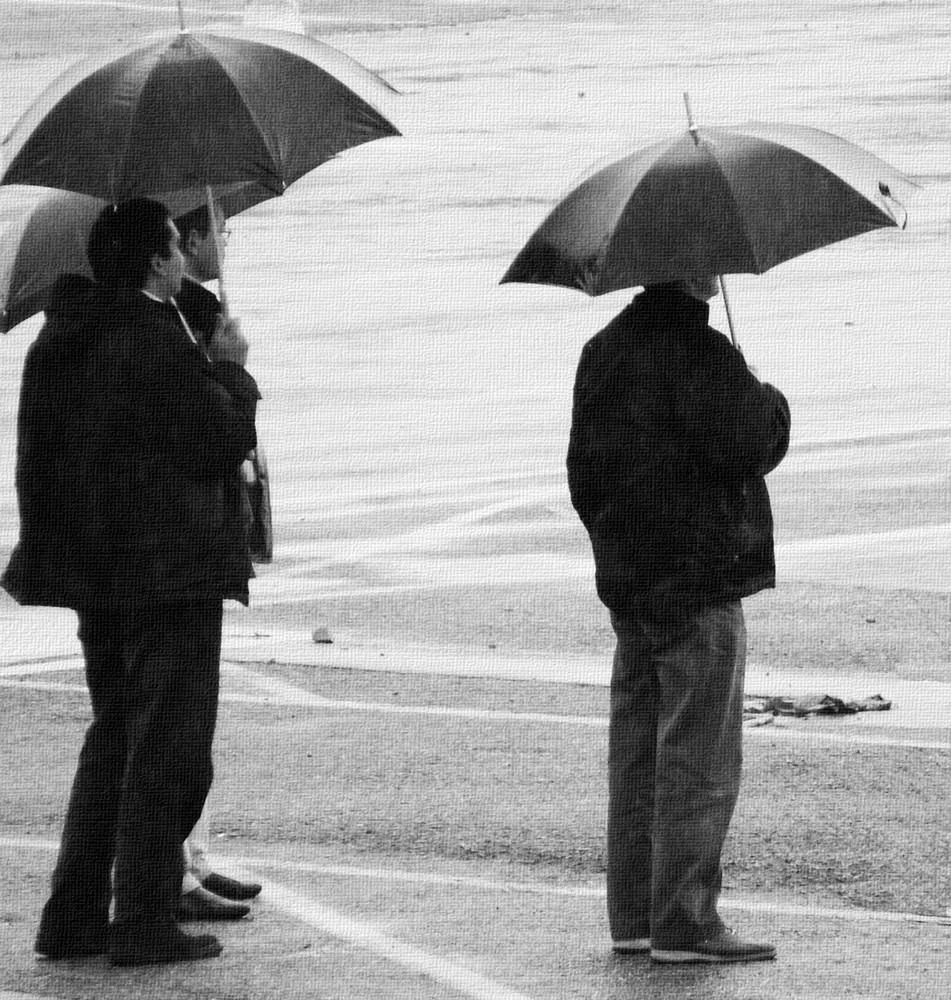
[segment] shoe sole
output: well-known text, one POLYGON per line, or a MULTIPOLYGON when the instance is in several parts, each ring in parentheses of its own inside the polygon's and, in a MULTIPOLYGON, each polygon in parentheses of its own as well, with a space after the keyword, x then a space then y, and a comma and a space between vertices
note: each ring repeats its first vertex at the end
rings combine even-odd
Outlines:
POLYGON ((108 951, 107 947, 77 950, 55 951, 50 952, 42 951, 36 951, 38 959, 45 961, 78 960, 103 955, 108 951))
POLYGON ((649 939, 635 939, 630 942, 620 943, 614 944, 612 949, 615 954, 625 955, 640 954, 645 954, 649 953, 651 949, 649 939))
POLYGON ((225 912, 199 913, 194 913, 186 911, 178 911, 176 917, 179 922, 208 922, 235 921, 243 919, 250 914, 250 907, 243 907, 239 911, 225 912))
POLYGON ((110 963, 115 966, 135 966, 159 964, 166 964, 207 959, 217 957, 223 952, 223 947, 219 947, 198 953, 184 954, 178 954, 134 955, 127 956, 115 955, 110 956, 110 963))
POLYGON ((729 954, 715 954, 684 951, 663 951, 651 950, 651 957, 652 961, 665 964, 714 963, 719 964, 770 960, 775 959, 776 955, 775 951, 765 952, 729 954))

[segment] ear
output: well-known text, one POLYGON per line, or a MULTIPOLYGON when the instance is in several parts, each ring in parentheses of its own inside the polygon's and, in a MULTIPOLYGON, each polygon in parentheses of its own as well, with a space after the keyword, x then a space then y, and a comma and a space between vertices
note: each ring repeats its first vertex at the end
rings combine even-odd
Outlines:
POLYGON ((153 254, 150 260, 150 273, 155 274, 160 276, 164 276, 171 260, 171 254, 164 257, 159 254, 153 254))
POLYGON ((194 256, 197 252, 198 246, 202 241, 202 237, 196 229, 190 229, 186 238, 182 241, 181 246, 182 253, 188 256, 194 256))

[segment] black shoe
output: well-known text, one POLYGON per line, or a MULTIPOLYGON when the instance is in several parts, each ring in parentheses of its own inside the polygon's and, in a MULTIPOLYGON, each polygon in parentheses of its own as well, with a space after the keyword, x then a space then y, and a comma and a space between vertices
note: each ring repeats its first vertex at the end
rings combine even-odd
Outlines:
POLYGON ((222 898, 200 886, 180 896, 177 914, 178 921, 201 920, 207 921, 216 920, 236 920, 247 916, 251 910, 248 905, 222 898))
POLYGON ((109 916, 107 908, 99 910, 86 908, 66 907, 48 901, 43 910, 34 947, 36 952, 49 959, 81 958, 101 954, 108 950, 109 916))
POLYGON ((217 938, 212 935, 189 935, 182 932, 176 925, 118 924, 111 927, 109 954, 111 964, 118 966, 131 966, 199 960, 219 956, 223 949, 217 938))
POLYGON ((672 964, 681 963, 725 963, 770 960, 775 959, 776 955, 775 947, 770 944, 749 942, 741 939, 736 932, 724 927, 717 935, 692 945, 670 949, 651 948, 651 959, 656 962, 672 964))
POLYGON ((41 924, 33 949, 43 957, 53 960, 88 957, 105 953, 109 947, 108 925, 100 927, 78 927, 74 925, 67 930, 61 929, 57 931, 41 924))
POLYGON ((201 880, 202 886, 210 892, 220 897, 231 900, 244 900, 256 897, 262 891, 262 885, 255 883, 244 883, 213 872, 201 880))

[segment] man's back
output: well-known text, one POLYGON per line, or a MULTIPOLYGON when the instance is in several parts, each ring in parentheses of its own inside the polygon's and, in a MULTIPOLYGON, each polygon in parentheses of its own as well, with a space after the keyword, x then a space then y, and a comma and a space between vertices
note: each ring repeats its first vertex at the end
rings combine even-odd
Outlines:
POLYGON ((657 287, 641 295, 585 346, 577 374, 568 470, 572 500, 593 541, 600 597, 613 611, 651 610, 658 613, 744 596, 773 585, 772 521, 762 476, 780 461, 788 444, 788 409, 780 392, 757 381, 725 338, 707 325, 708 306, 674 289, 657 287))
POLYGON ((254 410, 258 393, 253 380, 237 364, 211 364, 190 343, 174 310, 136 291, 106 290, 92 285, 68 324, 60 315, 50 318, 27 364, 22 388, 18 480, 22 519, 21 540, 4 577, 4 586, 22 602, 71 606, 120 600, 230 598, 246 601, 250 571, 238 471, 246 453, 255 445, 254 410), (84 351, 70 355, 55 340, 76 339, 73 328, 83 331, 84 351), (44 545, 41 536, 58 510, 56 529, 44 545), (42 502, 29 500, 45 491, 42 502))

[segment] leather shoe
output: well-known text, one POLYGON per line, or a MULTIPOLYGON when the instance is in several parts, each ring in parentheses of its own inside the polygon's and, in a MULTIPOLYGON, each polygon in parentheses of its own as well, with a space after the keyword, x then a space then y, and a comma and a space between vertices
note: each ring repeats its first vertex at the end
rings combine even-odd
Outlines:
POLYGON ((200 881, 202 886, 214 895, 230 900, 244 900, 256 897, 262 891, 262 886, 257 883, 244 883, 218 873, 212 872, 200 881))
POLYGON ((749 942, 741 939, 736 932, 728 928, 723 928, 719 933, 705 940, 686 946, 674 948, 651 948, 651 959, 656 962, 672 964, 681 963, 724 963, 771 960, 776 957, 775 947, 769 944, 749 942))
POLYGON ((206 921, 217 920, 238 920, 250 914, 250 906, 222 898, 200 886, 180 896, 177 914, 177 919, 181 921, 198 920, 206 921))
POLYGON ((176 925, 114 924, 111 930, 109 957, 111 964, 118 966, 130 966, 191 961, 219 956, 223 949, 217 938, 212 935, 186 935, 176 925))
POLYGON ((109 949, 108 926, 89 928, 78 928, 74 927, 60 933, 55 933, 41 926, 35 942, 34 949, 40 955, 51 960, 89 957, 105 953, 109 949))

